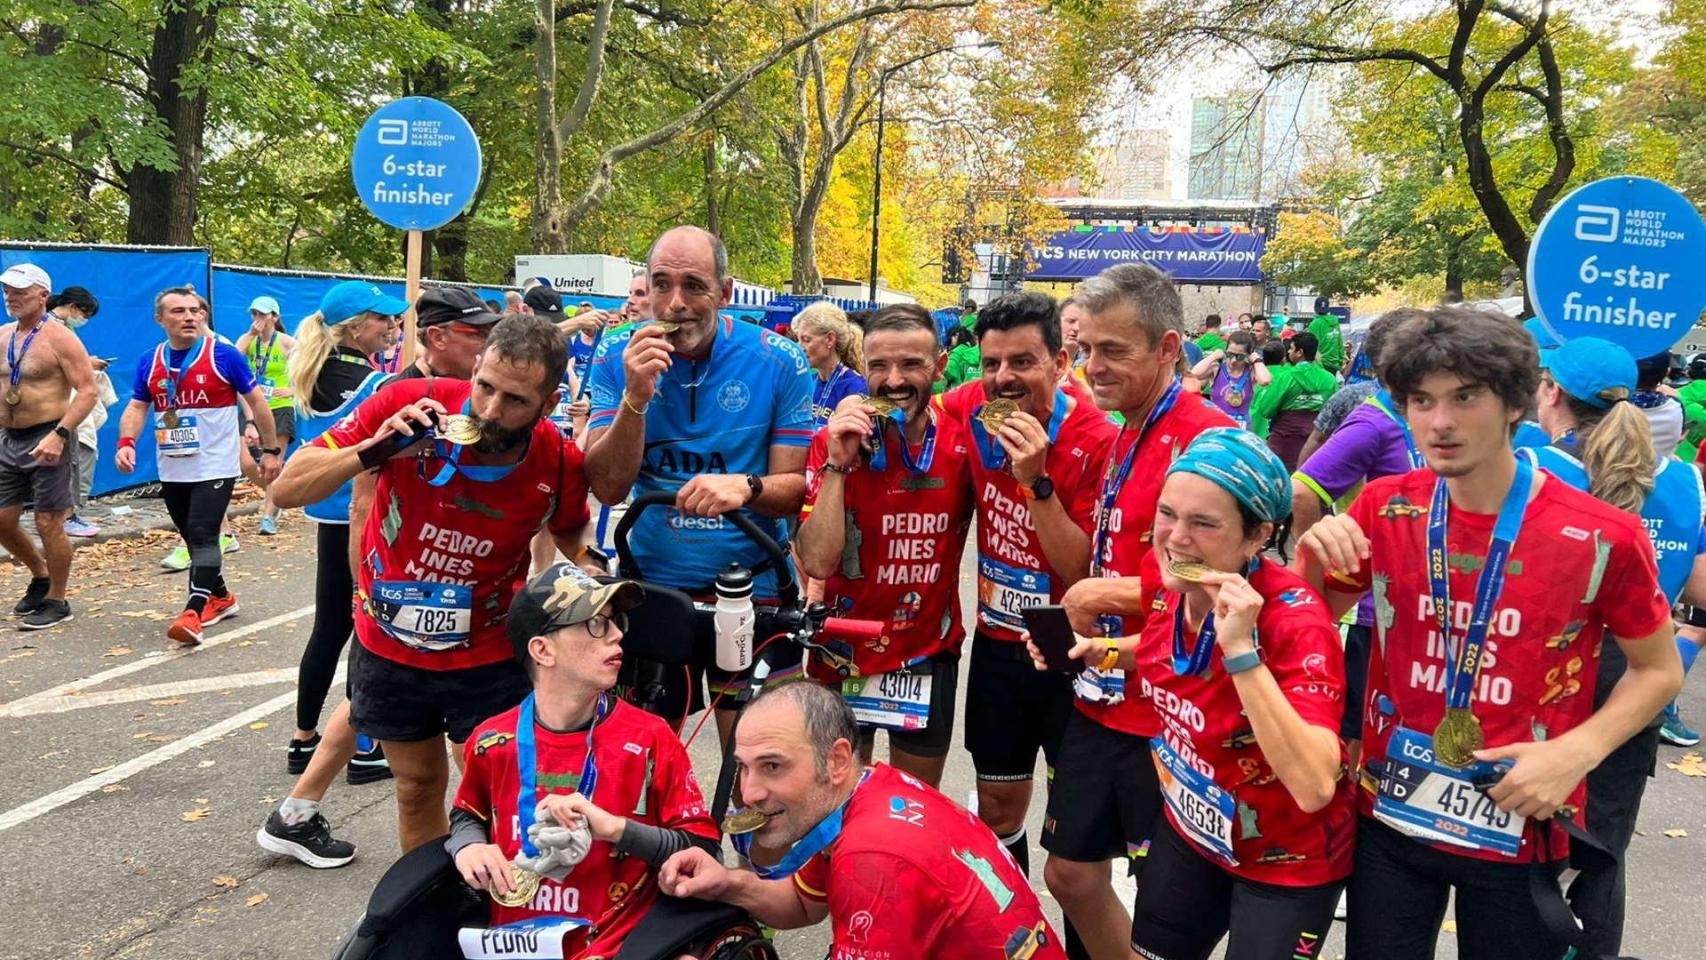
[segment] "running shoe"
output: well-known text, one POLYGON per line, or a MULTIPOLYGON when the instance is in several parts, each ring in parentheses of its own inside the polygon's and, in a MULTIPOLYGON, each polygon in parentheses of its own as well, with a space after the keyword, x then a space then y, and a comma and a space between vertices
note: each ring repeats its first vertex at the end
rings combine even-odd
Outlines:
POLYGON ((186 609, 179 615, 167 629, 168 638, 183 646, 197 646, 203 641, 202 623, 195 611, 186 609))
POLYGON ((292 857, 315 869, 328 869, 344 866, 354 858, 355 848, 353 844, 333 838, 328 821, 319 813, 304 822, 293 825, 286 825, 276 809, 256 836, 257 845, 271 852, 292 857))
POLYGON ((24 615, 32 612, 44 603, 51 586, 51 580, 46 577, 31 578, 24 595, 14 606, 13 611, 14 615, 24 615))
POLYGON ((23 617, 18 626, 19 630, 39 630, 48 628, 74 618, 68 601, 45 599, 35 609, 23 617))
POLYGON ((354 786, 392 778, 393 774, 379 744, 367 735, 357 735, 357 752, 347 764, 346 781, 354 786))
POLYGON ((180 572, 187 570, 190 565, 190 554, 186 545, 180 544, 159 562, 161 566, 171 571, 180 572))
POLYGON ((220 547, 222 553, 233 553, 239 551, 239 544, 237 539, 233 534, 223 533, 220 538, 220 547))
POLYGON ((259 525, 259 535, 268 536, 276 535, 278 531, 278 520, 276 516, 270 516, 264 515, 260 518, 259 525))
POLYGON ((207 600, 199 617, 200 623, 203 627, 211 626, 229 617, 236 615, 240 610, 236 595, 228 591, 225 597, 211 596, 207 600))
POLYGON ((65 520, 64 529, 68 536, 78 538, 92 538, 99 534, 100 528, 96 525, 78 516, 74 515, 65 520))
POLYGON ((1676 701, 1672 701, 1664 710, 1659 734, 1663 740, 1672 745, 1682 747, 1689 747, 1700 744, 1701 736, 1682 720, 1676 701))
POLYGON ((321 735, 317 731, 314 736, 307 740, 301 740, 293 737, 290 741, 287 750, 287 772, 291 775, 300 775, 305 772, 322 739, 321 735))

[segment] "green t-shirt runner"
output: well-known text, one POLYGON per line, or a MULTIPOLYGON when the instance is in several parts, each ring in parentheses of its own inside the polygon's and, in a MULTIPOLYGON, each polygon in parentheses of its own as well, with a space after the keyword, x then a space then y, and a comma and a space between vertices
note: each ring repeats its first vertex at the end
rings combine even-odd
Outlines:
POLYGON ((1324 369, 1334 374, 1341 372, 1345 360, 1343 339, 1340 320, 1336 315, 1322 312, 1313 317, 1307 331, 1316 337, 1318 343, 1317 362, 1324 369))

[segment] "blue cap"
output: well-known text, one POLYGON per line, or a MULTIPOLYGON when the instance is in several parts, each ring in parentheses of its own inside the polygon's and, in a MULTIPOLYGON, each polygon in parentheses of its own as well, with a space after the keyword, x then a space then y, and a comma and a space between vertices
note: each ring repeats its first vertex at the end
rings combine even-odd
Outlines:
POLYGON ((409 306, 406 300, 387 294, 377 285, 364 281, 344 281, 333 286, 326 292, 321 301, 319 311, 326 326, 332 326, 345 322, 370 311, 386 316, 395 316, 406 312, 409 306))
POLYGON ((255 313, 278 315, 281 311, 277 300, 269 296, 259 296, 252 301, 248 308, 250 312, 255 313))
POLYGON ((1611 342, 1596 338, 1575 338, 1554 349, 1542 351, 1539 365, 1551 373, 1553 380, 1569 395, 1597 409, 1607 409, 1620 400, 1625 400, 1636 391, 1638 378, 1636 361, 1625 349, 1611 342))
POLYGON ((1559 347, 1563 343, 1544 323, 1539 317, 1533 317, 1523 323, 1524 328, 1536 342, 1538 349, 1544 351, 1559 347))

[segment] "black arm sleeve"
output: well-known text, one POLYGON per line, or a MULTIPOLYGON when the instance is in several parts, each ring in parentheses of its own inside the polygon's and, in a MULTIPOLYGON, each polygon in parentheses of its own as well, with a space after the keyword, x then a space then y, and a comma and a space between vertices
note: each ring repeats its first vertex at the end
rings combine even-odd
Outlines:
POLYGON ((670 856, 691 846, 697 846, 718 857, 720 846, 714 841, 677 829, 668 829, 638 822, 630 819, 621 838, 616 845, 617 852, 623 855, 637 857, 653 867, 660 867, 670 856))
POLYGON ((466 810, 459 807, 453 807, 449 814, 450 832, 444 844, 446 851, 454 858, 461 849, 472 844, 489 842, 490 838, 485 822, 466 810))

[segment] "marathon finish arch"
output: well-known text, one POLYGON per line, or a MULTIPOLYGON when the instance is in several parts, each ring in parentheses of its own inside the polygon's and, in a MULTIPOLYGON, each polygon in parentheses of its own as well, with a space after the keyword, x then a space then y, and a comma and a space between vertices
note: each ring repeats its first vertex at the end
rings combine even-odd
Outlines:
POLYGON ((1265 250, 1267 234, 1247 228, 1144 227, 1129 229, 1113 227, 1088 227, 1052 235, 1043 247, 1030 247, 1026 281, 1074 281, 1091 277, 1108 268, 1126 263, 1147 263, 1171 275, 1176 282, 1231 285, 1258 284, 1264 280, 1259 264, 1265 250))

